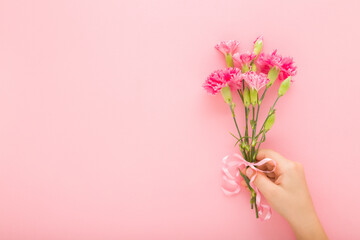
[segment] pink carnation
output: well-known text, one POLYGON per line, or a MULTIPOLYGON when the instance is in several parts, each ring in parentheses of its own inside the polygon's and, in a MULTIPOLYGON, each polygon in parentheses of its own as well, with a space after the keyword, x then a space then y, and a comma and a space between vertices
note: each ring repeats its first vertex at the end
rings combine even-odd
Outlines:
POLYGON ((217 93, 224 87, 225 87, 227 83, 232 89, 236 89, 240 88, 242 79, 242 75, 240 69, 236 68, 227 68, 223 70, 217 70, 210 74, 203 85, 204 89, 209 93, 213 95, 217 93))
POLYGON ((243 64, 244 65, 249 65, 256 57, 257 56, 253 53, 251 53, 247 52, 249 53, 244 53, 242 54, 236 53, 233 55, 233 59, 235 63, 239 64, 242 69, 243 64))
POLYGON ((227 41, 223 41, 219 43, 215 46, 216 49, 225 55, 228 54, 233 54, 236 50, 239 44, 239 41, 234 40, 231 40, 227 41))
POLYGON ((267 74, 262 73, 258 73, 251 71, 250 71, 243 74, 243 78, 250 88, 253 88, 257 90, 258 91, 263 87, 269 82, 269 80, 266 75, 267 74))
POLYGON ((260 54, 257 62, 261 67, 263 72, 267 73, 271 68, 275 66, 280 70, 279 77, 278 77, 281 82, 289 76, 295 76, 297 71, 296 72, 297 67, 294 64, 294 60, 290 57, 282 57, 281 55, 277 54, 277 50, 275 50, 270 54, 263 54, 265 53, 260 54))

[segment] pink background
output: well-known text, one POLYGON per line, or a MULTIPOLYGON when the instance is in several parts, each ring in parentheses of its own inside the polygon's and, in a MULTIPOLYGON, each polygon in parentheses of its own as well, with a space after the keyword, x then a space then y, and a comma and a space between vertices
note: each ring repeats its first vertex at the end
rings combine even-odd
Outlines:
MULTIPOLYGON (((236 39, 241 41, 240 51, 250 50, 252 41, 260 34, 264 34, 265 52, 277 48, 281 54, 293 56, 299 68, 299 72, 289 92, 278 104, 277 120, 263 147, 273 148, 289 158, 303 163, 314 202, 324 227, 332 239, 360 239, 360 231, 358 217, 360 213, 358 188, 360 162, 359 133, 359 70, 360 6, 358 1, 241 1, 237 0, 219 1, 179 1, 157 0, 107 1, 101 0, 24 1, 0 0, 0 239, 291 239, 295 238, 287 223, 276 213, 270 221, 262 222, 255 219, 254 212, 250 210, 248 192, 232 198, 225 197, 220 190, 221 157, 234 151, 234 140, 227 131, 235 131, 229 111, 220 96, 212 97, 206 94, 200 86, 211 71, 225 66, 223 58, 213 47, 220 40, 236 39)), ((269 106, 275 96, 270 94, 266 101, 269 106)))

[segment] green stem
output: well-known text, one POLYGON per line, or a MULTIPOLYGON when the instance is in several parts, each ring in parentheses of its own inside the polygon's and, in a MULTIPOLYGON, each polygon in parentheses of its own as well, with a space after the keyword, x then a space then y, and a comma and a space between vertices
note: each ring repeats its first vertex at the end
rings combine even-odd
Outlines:
POLYGON ((245 135, 247 143, 248 144, 249 144, 248 129, 248 109, 249 111, 248 107, 245 107, 245 125, 246 123, 245 128, 245 135))
MULTIPOLYGON (((243 141, 242 140, 243 138, 239 129, 236 119, 234 111, 232 107, 230 105, 230 107, 233 117, 234 122, 239 135, 239 139, 242 144, 243 141)), ((241 148, 240 147, 241 151, 241 152, 244 158, 247 159, 248 157, 245 151, 241 148)))
MULTIPOLYGON (((249 144, 248 133, 248 116, 249 108, 245 106, 245 135, 247 144, 249 144)), ((243 93, 245 89, 245 82, 244 80, 242 81, 243 87, 243 93)), ((240 91, 239 93, 240 97, 242 97, 242 101, 243 99, 244 98, 240 95, 240 91)))
POLYGON ((256 199, 256 194, 255 196, 255 200, 254 204, 255 206, 256 218, 259 218, 257 206, 256 199))
POLYGON ((253 209, 253 202, 255 206, 256 216, 256 218, 260 217, 258 216, 258 212, 256 200, 256 195, 255 191, 250 185, 250 180, 247 176, 242 173, 240 169, 239 170, 240 174, 243 178, 245 182, 251 193, 251 209, 253 209))
POLYGON ((235 115, 233 108, 230 106, 230 107, 233 117, 234 122, 239 135, 240 139, 242 139, 241 133, 238 126, 235 115))
MULTIPOLYGON (((266 93, 268 89, 268 88, 267 86, 263 93, 258 104, 256 116, 256 118, 253 131, 253 135, 257 134, 256 133, 257 126, 259 114, 260 109, 262 101, 263 100, 266 93)), ((252 150, 251 161, 255 162, 256 153, 255 149, 255 145, 254 148, 252 145, 252 150)), ((254 138, 257 139, 258 135, 254 138)))
POLYGON ((238 89, 237 91, 243 103, 243 95, 241 91, 241 90, 238 89))
POLYGON ((255 137, 256 139, 261 135, 262 131, 260 131, 255 137))
POLYGON ((260 145, 263 144, 261 143, 265 141, 265 132, 263 132, 263 134, 258 144, 257 148, 255 152, 255 157, 256 157, 260 147, 260 145))
POLYGON ((272 112, 275 107, 276 104, 280 97, 281 96, 278 96, 273 105, 270 109, 268 115, 265 120, 260 130, 260 134, 262 130, 263 132, 263 134, 261 139, 259 143, 258 144, 257 149, 255 153, 255 158, 257 154, 261 144, 265 141, 265 131, 263 131, 264 126, 266 122, 269 117, 270 113, 272 112))
POLYGON ((252 106, 252 120, 254 124, 252 127, 252 133, 250 147, 250 157, 249 161, 252 162, 252 157, 254 149, 254 146, 253 148, 252 144, 255 138, 255 124, 256 126, 255 118, 256 114, 255 116, 255 106, 252 106))
MULTIPOLYGON (((257 107, 256 119, 254 124, 253 135, 253 136, 256 135, 256 131, 258 119, 260 107, 261 106, 260 103, 257 107)), ((255 152, 255 146, 252 146, 252 150, 251 161, 255 162, 254 156, 255 152)), ((254 139, 256 139, 255 137, 254 139)))
MULTIPOLYGON (((240 138, 236 137, 233 133, 229 132, 231 136, 232 136, 238 141, 240 141, 240 138)), ((250 137, 244 137, 246 136, 242 137, 242 139, 245 139, 250 137)), ((261 134, 257 135, 258 136, 261 134)), ((238 143, 238 142, 237 141, 237 143, 238 143)))
POLYGON ((264 91, 260 100, 260 105, 264 97, 266 92, 267 92, 268 88, 267 86, 266 89, 264 91))

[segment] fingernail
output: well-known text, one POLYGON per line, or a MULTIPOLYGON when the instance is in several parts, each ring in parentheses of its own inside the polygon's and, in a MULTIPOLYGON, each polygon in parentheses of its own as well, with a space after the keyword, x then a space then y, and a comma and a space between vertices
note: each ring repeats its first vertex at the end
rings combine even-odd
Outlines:
POLYGON ((250 168, 249 167, 246 171, 246 175, 250 178, 253 174, 254 171, 250 168))

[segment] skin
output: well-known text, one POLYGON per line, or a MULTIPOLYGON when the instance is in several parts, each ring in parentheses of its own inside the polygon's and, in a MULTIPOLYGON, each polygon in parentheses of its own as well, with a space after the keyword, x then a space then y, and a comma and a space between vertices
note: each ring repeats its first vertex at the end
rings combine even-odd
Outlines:
MULTIPOLYGON (((261 149, 257 156, 257 160, 259 161, 265 158, 272 158, 277 164, 275 172, 266 174, 258 173, 254 181, 255 185, 267 200, 273 209, 286 219, 290 225, 298 240, 323 240, 328 239, 316 213, 307 185, 303 167, 300 163, 288 160, 275 151, 265 149, 261 149)), ((265 170, 272 170, 274 166, 273 163, 268 163, 258 168, 265 170)), ((249 168, 241 171, 249 177, 250 177, 254 174, 253 170, 249 168)), ((243 180, 242 184, 246 187, 246 183, 243 180)))

